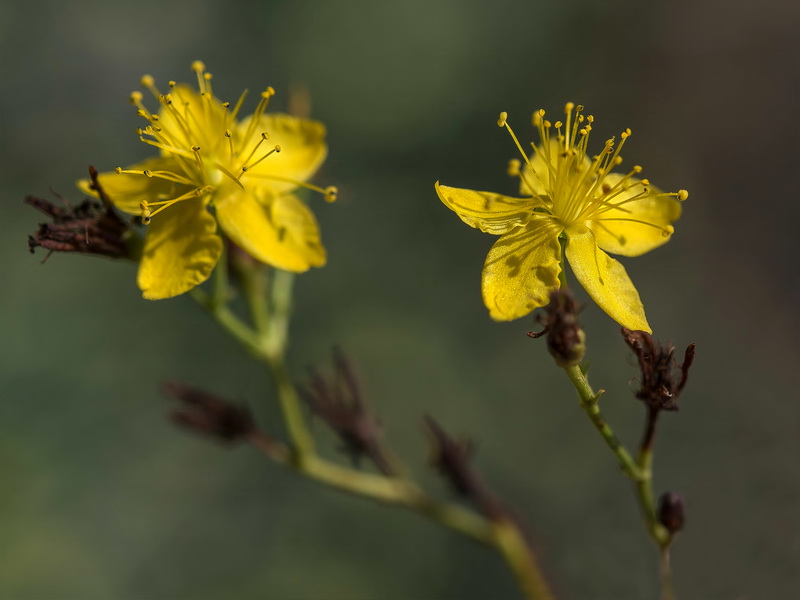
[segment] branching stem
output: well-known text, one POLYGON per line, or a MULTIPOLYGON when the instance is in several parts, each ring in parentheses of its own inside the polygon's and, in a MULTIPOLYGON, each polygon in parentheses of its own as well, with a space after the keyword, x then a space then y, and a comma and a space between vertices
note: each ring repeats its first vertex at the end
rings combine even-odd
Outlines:
POLYGON ((350 494, 386 504, 406 507, 472 539, 495 549, 505 560, 514 574, 525 597, 531 600, 554 600, 535 556, 517 524, 509 519, 491 519, 457 504, 435 500, 407 477, 391 477, 373 474, 341 466, 318 455, 306 423, 298 394, 288 372, 284 359, 288 336, 293 274, 276 269, 271 276, 264 268, 251 267, 240 270, 241 283, 251 316, 252 326, 246 324, 227 306, 227 291, 223 294, 221 290, 227 283, 226 272, 216 275, 213 295, 209 295, 195 287, 192 295, 211 315, 214 319, 252 354, 268 366, 276 387, 291 445, 287 446, 259 432, 249 435, 249 441, 274 461, 320 483, 350 494))

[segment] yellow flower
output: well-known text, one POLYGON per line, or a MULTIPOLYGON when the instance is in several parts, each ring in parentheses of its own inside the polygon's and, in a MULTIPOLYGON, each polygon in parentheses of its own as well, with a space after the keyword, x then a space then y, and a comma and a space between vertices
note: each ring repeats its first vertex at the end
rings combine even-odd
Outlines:
POLYGON ((620 150, 631 133, 629 129, 622 132, 618 145, 610 138, 597 156, 587 155, 587 148, 594 117, 582 115, 583 108, 567 102, 565 120, 552 123, 544 119, 545 110, 534 112, 533 121, 541 140, 529 158, 506 121, 507 113, 501 113, 498 125, 508 129, 525 162, 524 168, 519 160, 510 161, 509 174, 520 177, 520 198, 485 192, 435 185, 441 201, 469 225, 500 237, 489 252, 482 274, 482 295, 491 317, 501 321, 519 318, 548 303, 549 293, 561 286, 564 254, 578 280, 597 304, 616 321, 630 329, 651 332, 638 293, 622 265, 603 251, 626 256, 638 256, 665 243, 674 231, 672 225, 681 215, 681 202, 688 197, 688 192, 664 193, 652 186, 648 180, 636 178, 643 168, 635 166, 626 174, 611 173, 622 161, 620 150))
MULTIPOLYGON (((274 90, 269 86, 260 96, 259 104, 251 116, 237 120, 247 93, 246 89, 234 106, 213 96, 211 78, 202 62, 197 61, 191 65, 197 76, 199 91, 170 80, 167 94, 159 92, 151 75, 143 76, 141 84, 153 94, 160 106, 158 113, 151 113, 143 104, 141 92, 132 92, 131 101, 149 124, 137 131, 142 141, 160 150, 159 155, 125 169, 118 167, 115 172, 100 174, 100 183, 118 209, 140 217, 149 227, 138 272, 138 284, 146 299, 163 299, 181 294, 208 279, 221 254, 223 243, 217 232, 217 223, 225 235, 258 260, 285 270, 299 272, 325 264, 326 256, 314 215, 292 191, 301 186, 323 193, 327 201, 335 200, 336 188, 323 189, 306 183, 326 158, 325 129, 320 122, 265 111, 274 90)), ((91 193, 87 179, 77 183, 84 192, 91 193)))

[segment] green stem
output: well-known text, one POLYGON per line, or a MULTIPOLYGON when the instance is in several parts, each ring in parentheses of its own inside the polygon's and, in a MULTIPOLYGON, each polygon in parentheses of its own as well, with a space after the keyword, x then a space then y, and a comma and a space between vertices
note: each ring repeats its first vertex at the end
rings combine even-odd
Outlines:
POLYGON ((598 401, 603 392, 601 389, 597 394, 593 391, 585 375, 579 365, 562 367, 578 392, 581 406, 610 449, 615 455, 624 473, 634 481, 638 481, 642 478, 643 474, 629 452, 620 441, 601 413, 598 401))
POLYGON ((671 542, 671 536, 666 528, 659 522, 657 517, 652 484, 652 462, 653 458, 652 445, 654 421, 654 414, 649 412, 645 435, 635 461, 628 450, 621 443, 601 413, 598 401, 604 390, 595 393, 583 372, 578 365, 563 367, 579 395, 581 406, 616 457, 625 474, 634 481, 637 500, 643 516, 648 533, 659 548, 661 565, 660 569, 663 594, 663 600, 674 600, 670 576, 669 559, 669 546, 671 542))
POLYGON ((675 600, 675 596, 671 578, 670 553, 669 544, 661 548, 660 557, 660 571, 662 587, 662 600, 675 600))
MULTIPOLYGON (((328 486, 357 496, 392 505, 404 506, 468 537, 496 549, 509 565, 528 600, 553 600, 552 595, 536 559, 516 524, 510 521, 491 520, 455 504, 440 502, 430 497, 406 477, 389 477, 367 473, 344 467, 323 459, 316 454, 314 442, 306 425, 299 397, 289 375, 284 358, 288 335, 293 274, 278 270, 274 271, 269 302, 267 296, 269 282, 265 270, 241 269, 242 284, 251 314, 253 329, 244 323, 230 311, 216 288, 213 298, 195 287, 192 296, 210 312, 217 322, 269 367, 274 379, 288 432, 293 446, 291 450, 263 435, 252 434, 249 440, 276 462, 294 469, 311 479, 328 486)), ((226 275, 221 273, 216 283, 226 275)))
POLYGON ((253 330, 231 311, 227 305, 220 305, 215 302, 214 298, 199 288, 195 287, 190 293, 191 297, 210 313, 214 318, 227 332, 244 346, 256 357, 260 357, 264 354, 259 337, 253 330))

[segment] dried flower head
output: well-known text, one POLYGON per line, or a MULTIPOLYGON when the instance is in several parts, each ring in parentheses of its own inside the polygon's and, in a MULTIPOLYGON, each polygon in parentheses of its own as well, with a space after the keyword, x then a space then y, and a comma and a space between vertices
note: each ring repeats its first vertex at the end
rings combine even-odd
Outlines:
POLYGON ((636 355, 641 372, 640 387, 635 396, 647 404, 652 411, 670 410, 678 410, 677 399, 686 384, 689 369, 694 359, 696 344, 690 344, 685 350, 683 362, 680 367, 674 357, 675 348, 670 344, 661 344, 648 334, 642 331, 632 331, 622 327, 622 333, 626 342, 636 355))
POLYGON ((354 366, 341 350, 334 349, 334 376, 328 379, 319 373, 313 373, 308 386, 302 392, 302 396, 315 415, 323 421, 340 436, 343 443, 342 449, 355 463, 364 456, 372 461, 380 471, 387 475, 394 475, 392 464, 384 449, 383 434, 382 428, 376 416, 370 411, 355 372, 354 366))
POLYGON ((547 335, 547 345, 549 351, 559 365, 565 367, 579 364, 583 358, 585 351, 585 334, 578 321, 578 305, 567 288, 551 291, 549 304, 545 308, 545 317, 538 316, 538 320, 544 324, 544 329, 540 332, 528 332, 528 337, 537 338, 547 335))
POLYGON ((26 202, 52 218, 52 223, 41 223, 38 230, 28 238, 29 248, 32 253, 38 246, 49 250, 48 258, 52 252, 75 252, 99 255, 115 258, 134 258, 135 250, 130 223, 122 219, 114 210, 107 196, 97 180, 97 171, 90 167, 90 185, 101 201, 86 199, 77 206, 70 206, 67 200, 62 198, 63 206, 58 206, 47 200, 31 196, 26 197, 26 202))
POLYGON ((180 401, 183 406, 172 413, 172 420, 178 424, 199 433, 213 437, 225 442, 241 441, 250 434, 255 432, 255 426, 251 414, 245 407, 236 405, 211 393, 176 382, 164 383, 163 390, 165 394, 180 401))

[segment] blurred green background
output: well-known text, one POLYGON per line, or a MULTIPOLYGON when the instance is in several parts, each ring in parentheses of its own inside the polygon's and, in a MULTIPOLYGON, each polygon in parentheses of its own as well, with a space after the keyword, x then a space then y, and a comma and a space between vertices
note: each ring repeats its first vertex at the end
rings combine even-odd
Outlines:
MULTIPOLYGON (((582 414, 570 386, 539 342, 525 338, 532 321, 491 323, 479 297, 480 270, 493 238, 465 226, 436 199, 433 182, 515 193, 504 168, 516 149, 495 122, 501 109, 527 141, 532 109, 560 110, 566 99, 582 103, 597 117, 596 143, 628 126, 635 132, 624 155, 661 188, 691 190, 673 241, 649 255, 624 261, 643 298, 656 334, 680 346, 697 341, 698 357, 679 413, 665 416, 656 450, 656 488, 685 495, 688 525, 673 547, 676 584, 680 599, 790 599, 800 590, 800 410, 798 406, 798 194, 799 4, 777 0, 635 2, 547 1, 481 3, 476 1, 316 2, 20 2, 0 2, 2 223, 0 281, 0 599, 189 599, 370 600, 515 598, 517 588, 496 555, 414 515, 322 489, 271 464, 250 448, 228 449, 175 429, 165 418, 170 406, 157 390, 160 381, 177 378, 251 404, 268 431, 282 433, 266 375, 187 298, 151 303, 140 299, 133 268, 102 259, 27 253, 26 238, 42 218, 21 200, 26 194, 80 196, 73 185, 91 163, 104 171, 150 154, 133 133, 140 123, 126 99, 143 74, 192 82, 191 60, 205 60, 221 98, 273 85, 281 109, 292 85, 305 84, 313 97, 313 115, 328 125, 330 156, 317 181, 339 185, 341 201, 331 206, 313 197, 330 263, 299 278, 290 360, 301 381, 310 365, 324 364, 336 342, 357 359, 392 444, 434 492, 449 491, 429 472, 420 416, 431 412, 451 431, 478 440, 477 464, 494 488, 526 518, 561 599, 636 600, 657 597, 656 558, 639 520, 630 487, 582 414)), ((594 385, 607 389, 603 408, 628 444, 637 443, 643 411, 630 392, 636 369, 614 323, 582 296, 594 385)), ((322 444, 333 457, 337 442, 316 423, 322 444)))

